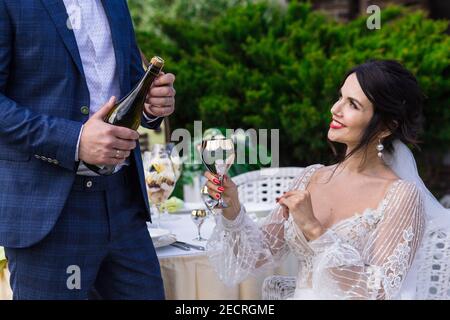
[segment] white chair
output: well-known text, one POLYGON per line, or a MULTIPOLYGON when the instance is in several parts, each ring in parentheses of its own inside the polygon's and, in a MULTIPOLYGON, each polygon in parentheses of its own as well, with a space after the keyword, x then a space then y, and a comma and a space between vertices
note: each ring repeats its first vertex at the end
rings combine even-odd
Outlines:
MULTIPOLYGON (((418 278, 417 293, 416 299, 423 300, 450 300, 450 231, 439 231, 426 235, 428 241, 424 241, 424 256, 417 274, 418 278)), ((265 279, 262 290, 262 300, 284 300, 291 297, 294 294, 296 283, 295 277, 278 276, 276 274, 265 279)))
POLYGON ((439 230, 441 231, 430 233, 425 235, 426 239, 423 243, 425 244, 424 251, 424 259, 419 268, 418 277, 418 286, 417 290, 419 299, 434 300, 450 300, 450 230, 439 230))
MULTIPOLYGON (((298 177, 305 168, 300 167, 284 167, 280 168, 267 168, 256 171, 248 172, 231 178, 238 188, 239 197, 242 203, 274 203, 276 198, 288 190, 290 185, 294 178, 298 177)), ((285 300, 293 295, 296 287, 296 277, 275 275, 267 278, 263 281, 262 300, 285 300)))
POLYGON ((294 294, 296 286, 296 278, 291 276, 286 276, 274 275, 266 278, 263 283, 262 290, 262 300, 285 300, 292 297, 294 294))
POLYGON ((240 199, 242 203, 274 203, 276 197, 279 197, 283 192, 288 191, 289 186, 293 179, 299 175, 300 175, 304 168, 300 167, 283 167, 281 168, 265 168, 260 170, 248 172, 234 177, 232 178, 233 182, 237 185, 240 199))

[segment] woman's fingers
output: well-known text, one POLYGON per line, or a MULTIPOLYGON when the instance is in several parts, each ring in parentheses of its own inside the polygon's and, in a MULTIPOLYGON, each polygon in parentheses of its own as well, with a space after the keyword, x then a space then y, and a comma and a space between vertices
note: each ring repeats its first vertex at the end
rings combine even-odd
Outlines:
POLYGON ((208 192, 221 193, 224 191, 224 188, 211 182, 212 181, 207 181, 206 186, 207 184, 208 192))
POLYGON ((213 198, 216 199, 220 199, 223 191, 223 187, 218 186, 213 183, 210 181, 208 181, 206 185, 207 185, 208 190, 208 194, 213 198), (222 189, 219 189, 220 188, 222 189))
POLYGON ((290 201, 286 199, 282 198, 280 198, 278 202, 280 205, 282 209, 282 214, 285 219, 288 219, 289 215, 290 201))
POLYGON ((290 191, 284 192, 282 196, 280 197, 287 197, 298 194, 298 190, 294 190, 290 191))
POLYGON ((219 178, 214 174, 208 171, 207 170, 204 174, 204 176, 208 179, 206 185, 208 189, 208 192, 210 196, 216 199, 220 199, 225 191, 228 190, 228 194, 223 198, 233 197, 233 191, 236 186, 233 182, 228 176, 224 176, 222 184, 220 182, 219 178))
POLYGON ((288 208, 289 209, 290 209, 292 205, 292 201, 291 200, 287 198, 281 197, 278 202, 279 204, 284 206, 288 208))
POLYGON ((289 215, 289 211, 287 207, 283 205, 281 205, 282 210, 282 214, 285 219, 288 219, 289 215))
POLYGON ((294 190, 286 192, 279 198, 288 198, 294 196, 304 195, 309 192, 308 191, 298 190, 294 190))
POLYGON ((220 185, 220 181, 217 176, 208 171, 207 170, 204 174, 204 175, 208 180, 217 185, 220 185))
MULTIPOLYGON (((224 188, 222 189, 234 187, 235 185, 229 177, 225 176, 223 178, 222 184, 220 181, 217 175, 210 173, 212 172, 206 171, 204 174, 205 177, 214 184, 218 186, 222 186, 224 188)), ((225 190, 221 190, 222 192, 225 190)))
POLYGON ((286 205, 279 201, 282 199, 278 197, 277 196, 276 201, 279 204, 282 211, 282 214, 285 219, 288 219, 289 215, 289 209, 286 205))

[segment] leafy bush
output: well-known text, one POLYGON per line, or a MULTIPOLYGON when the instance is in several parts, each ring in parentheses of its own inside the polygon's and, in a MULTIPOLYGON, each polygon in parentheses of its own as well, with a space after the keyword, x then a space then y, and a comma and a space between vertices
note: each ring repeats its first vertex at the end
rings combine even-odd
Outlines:
POLYGON ((425 114, 427 120, 424 141, 425 150, 441 149, 450 144, 450 37, 446 32, 448 25, 446 21, 429 20, 425 13, 418 11, 412 12, 400 7, 391 7, 381 11, 381 30, 367 30, 365 15, 346 24, 333 21, 321 13, 313 11, 310 5, 293 0, 286 8, 263 2, 231 7, 207 23, 198 23, 195 19, 166 17, 157 21, 164 38, 147 31, 137 31, 138 41, 146 55, 160 54, 167 59, 167 70, 176 73, 177 111, 170 119, 172 128, 183 127, 192 129, 193 121, 201 119, 204 127, 253 128, 280 128, 280 160, 283 165, 302 165, 329 161, 330 151, 325 139, 330 117, 330 109, 337 96, 337 91, 346 71, 355 65, 372 58, 395 59, 400 61, 417 76, 422 87, 428 97, 425 114))
POLYGON ((161 25, 160 21, 163 19, 187 19, 198 24, 206 24, 210 19, 219 15, 224 11, 234 6, 251 3, 257 0, 173 0, 128 0, 129 8, 134 19, 134 24, 136 28, 142 31, 153 31, 160 35, 164 36, 161 32, 161 25))

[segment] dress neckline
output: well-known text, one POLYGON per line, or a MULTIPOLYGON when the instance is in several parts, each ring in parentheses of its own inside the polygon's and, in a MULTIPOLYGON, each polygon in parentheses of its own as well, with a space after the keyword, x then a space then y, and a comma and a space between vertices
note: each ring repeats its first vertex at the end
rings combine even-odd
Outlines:
MULTIPOLYGON (((352 215, 346 218, 340 220, 328 227, 327 230, 335 229, 343 224, 350 222, 358 218, 363 217, 371 213, 375 214, 377 216, 382 216, 385 209, 393 193, 396 186, 404 180, 399 178, 394 181, 387 187, 386 191, 376 207, 377 208, 366 208, 361 212, 356 212, 352 215)), ((320 168, 325 166, 322 164, 311 165, 310 169, 305 173, 304 178, 300 186, 304 191, 308 186, 311 178, 315 171, 320 168)))

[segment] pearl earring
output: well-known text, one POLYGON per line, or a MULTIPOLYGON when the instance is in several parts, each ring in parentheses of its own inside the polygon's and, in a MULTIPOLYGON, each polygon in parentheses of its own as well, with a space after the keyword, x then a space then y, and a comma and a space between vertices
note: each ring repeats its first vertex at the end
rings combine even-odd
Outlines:
POLYGON ((383 154, 382 152, 384 149, 384 147, 379 138, 379 142, 377 146, 376 145, 377 152, 378 150, 377 156, 380 158, 382 158, 383 154))

